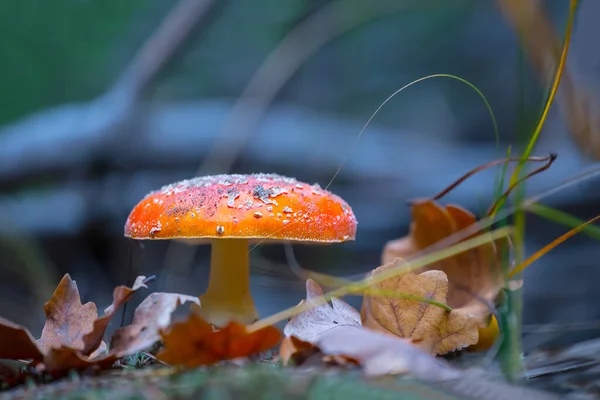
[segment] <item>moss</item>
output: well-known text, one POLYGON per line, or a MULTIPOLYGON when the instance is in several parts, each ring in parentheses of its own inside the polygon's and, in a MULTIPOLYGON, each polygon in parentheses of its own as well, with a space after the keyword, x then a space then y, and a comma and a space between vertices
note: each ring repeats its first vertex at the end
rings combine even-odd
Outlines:
POLYGON ((235 367, 219 367, 182 372, 176 372, 167 368, 149 368, 132 371, 117 371, 102 376, 77 379, 65 379, 49 385, 18 389, 5 393, 6 398, 64 399, 68 400, 91 399, 131 400, 138 399, 197 399, 201 400, 254 399, 318 400, 325 399, 361 400, 367 398, 371 400, 429 400, 433 398, 444 400, 459 399, 413 380, 397 378, 388 378, 368 381, 361 377, 360 372, 342 372, 305 371, 290 369, 283 369, 271 366, 252 366, 243 368, 235 367))

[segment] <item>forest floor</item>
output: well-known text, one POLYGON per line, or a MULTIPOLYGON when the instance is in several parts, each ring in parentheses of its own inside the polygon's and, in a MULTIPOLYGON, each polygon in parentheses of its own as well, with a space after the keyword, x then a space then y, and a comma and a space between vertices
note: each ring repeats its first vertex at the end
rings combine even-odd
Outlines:
MULTIPOLYGON (((0 399, 109 399, 113 400, 154 399, 294 399, 371 400, 387 399, 402 400, 497 400, 578 398, 593 399, 595 393, 576 383, 578 375, 584 381, 592 382, 588 370, 563 373, 549 374, 514 385, 503 383, 498 365, 477 369, 468 368, 474 360, 468 355, 456 360, 450 360, 450 365, 459 365, 469 369, 463 378, 453 381, 427 382, 403 376, 390 376, 373 379, 366 379, 359 369, 345 370, 320 366, 292 368, 281 368, 279 363, 260 361, 239 366, 229 363, 190 370, 177 369, 157 364, 135 368, 117 369, 95 375, 76 374, 45 384, 37 384, 30 382, 0 394, 0 399), (571 386, 564 384, 571 381, 571 386)), ((600 378, 597 371, 595 377, 600 378)))

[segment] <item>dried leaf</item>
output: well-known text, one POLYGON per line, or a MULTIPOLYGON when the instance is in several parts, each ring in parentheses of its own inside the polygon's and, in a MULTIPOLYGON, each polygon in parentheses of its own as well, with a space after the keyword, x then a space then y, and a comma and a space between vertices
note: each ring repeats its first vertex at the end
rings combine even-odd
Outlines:
MULTIPOLYGON (((449 286, 447 296, 447 304, 453 308, 461 308, 475 316, 481 327, 486 326, 486 322, 490 312, 488 304, 492 304, 498 294, 503 283, 501 263, 501 250, 507 247, 507 243, 502 240, 497 240, 430 265, 414 272, 422 272, 428 270, 441 270, 448 276, 449 286)), ((388 242, 383 251, 382 260, 383 264, 388 264, 396 258, 408 258, 449 236, 476 223, 475 215, 458 206, 450 205, 443 207, 431 200, 419 200, 412 204, 412 222, 409 236, 388 242)))
POLYGON ((44 355, 38 346, 35 340, 31 334, 27 329, 8 320, 0 317, 0 358, 9 359, 31 359, 38 362, 43 360, 44 355))
POLYGON ((101 343, 95 351, 89 355, 89 359, 92 360, 99 359, 107 355, 108 353, 108 346, 106 342, 102 341, 101 342, 101 343))
MULTIPOLYGON (((361 327, 361 317, 358 311, 342 300, 335 298, 331 298, 331 304, 324 304, 310 309, 293 317, 284 328, 284 336, 294 336, 304 341, 311 342, 320 336, 323 332, 343 326, 361 327)), ((305 301, 310 303, 316 298, 324 294, 322 289, 313 279, 307 279, 306 284, 307 297, 305 301)))
POLYGON ((273 326, 269 326, 249 333, 245 325, 232 321, 221 329, 216 330, 198 314, 192 312, 185 321, 174 323, 166 331, 161 330, 160 334, 165 348, 157 355, 158 359, 169 364, 192 368, 202 365, 209 365, 221 361, 244 357, 267 350, 275 346, 281 340, 281 335, 278 329, 273 326))
POLYGON ((107 368, 119 357, 113 352, 106 354, 106 344, 101 340, 105 330, 116 310, 130 298, 132 293, 142 287, 146 287, 144 283, 145 277, 138 277, 132 288, 120 286, 115 289, 113 303, 102 318, 98 318, 95 304, 90 302, 82 305, 76 283, 66 274, 57 287, 53 295, 44 308, 48 317, 40 338, 37 342, 28 330, 7 320, 0 318, 0 358, 15 359, 32 359, 34 364, 52 374, 59 375, 73 369, 84 369, 92 367, 107 368))
POLYGON ((43 363, 46 372, 55 375, 61 375, 70 370, 82 370, 90 368, 108 368, 119 358, 114 354, 109 354, 93 359, 84 355, 80 351, 67 347, 62 347, 58 349, 50 349, 45 355, 43 363))
POLYGON ((199 305, 199 299, 196 297, 172 293, 165 293, 157 292, 151 294, 136 308, 131 325, 120 328, 115 331, 111 340, 111 349, 122 356, 133 354, 139 351, 150 347, 156 342, 160 340, 159 330, 168 326, 171 321, 171 315, 178 306, 186 302, 193 302, 199 305))
POLYGON ((288 364, 291 359, 297 364, 301 364, 306 357, 318 351, 318 349, 311 343, 302 340, 294 336, 287 336, 281 342, 279 350, 279 356, 284 366, 288 364))
POLYGON ((113 292, 113 303, 105 309, 105 315, 99 318, 94 321, 92 331, 85 335, 82 339, 84 345, 81 351, 83 355, 88 355, 99 347, 106 329, 113 317, 115 313, 122 305, 128 301, 135 292, 141 288, 147 288, 145 282, 146 276, 138 276, 131 288, 123 285, 116 287, 113 292))
POLYGON ((76 282, 70 278, 69 274, 65 274, 50 299, 44 306, 44 310, 46 314, 46 322, 42 331, 41 337, 38 341, 39 348, 45 353, 52 348, 56 349, 66 346, 76 349, 84 349, 83 336, 92 331, 94 326, 94 322, 97 318, 97 309, 95 304, 91 302, 82 305, 76 282))
POLYGON ((347 326, 335 330, 324 332, 315 344, 325 355, 340 355, 357 360, 363 368, 364 372, 367 376, 377 376, 393 374, 402 374, 406 373, 420 379, 438 381, 442 380, 455 379, 461 376, 461 372, 450 367, 445 363, 424 352, 407 341, 388 334, 381 333, 368 329, 355 329, 347 326))
MULTIPOLYGON (((280 356, 285 365, 291 358, 298 364, 316 351, 321 352, 321 359, 325 362, 333 362, 339 365, 360 364, 367 375, 374 376, 391 374, 410 373, 420 378, 438 380, 455 378, 461 373, 452 369, 420 349, 414 346, 407 340, 389 334, 384 334, 361 327, 358 312, 346 303, 336 299, 332 306, 318 306, 323 310, 314 312, 314 308, 296 315, 285 327, 284 332, 289 336, 284 339, 280 347, 280 356), (337 324, 332 321, 347 321, 343 324, 337 324), (297 335, 310 338, 305 340, 297 335)), ((307 280, 307 302, 311 301, 323 291, 315 281, 307 280)))
MULTIPOLYGON (((475 344, 479 340, 477 322, 472 316, 461 310, 454 310, 450 312, 434 305, 405 298, 387 297, 383 295, 364 296, 361 313, 364 326, 381 332, 395 335, 401 338, 410 339, 413 344, 435 355, 443 354, 475 344)), ((448 279, 445 273, 441 271, 427 271, 420 274, 410 273, 388 279, 374 285, 376 289, 394 292, 400 292, 434 300, 445 304, 448 291, 448 279)), ((373 271, 373 275, 395 266, 393 262, 380 267, 373 271)))

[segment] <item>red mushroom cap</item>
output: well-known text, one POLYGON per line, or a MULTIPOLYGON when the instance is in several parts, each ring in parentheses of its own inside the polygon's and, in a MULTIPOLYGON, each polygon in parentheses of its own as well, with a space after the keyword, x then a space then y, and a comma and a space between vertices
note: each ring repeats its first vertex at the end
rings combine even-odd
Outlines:
POLYGON ((250 175, 220 175, 201 177, 174 183, 149 194, 137 204, 128 217, 125 227, 125 236, 135 239, 263 239, 314 242, 339 242, 354 240, 356 231, 357 221, 350 206, 338 196, 315 185, 309 185, 290 178, 274 174, 254 174, 250 175))

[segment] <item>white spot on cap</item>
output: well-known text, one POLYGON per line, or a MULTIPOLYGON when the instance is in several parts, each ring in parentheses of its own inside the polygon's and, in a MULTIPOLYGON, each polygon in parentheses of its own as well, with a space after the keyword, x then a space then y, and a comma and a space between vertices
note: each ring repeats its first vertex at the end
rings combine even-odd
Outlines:
POLYGON ((264 215, 261 212, 257 211, 255 212, 254 213, 254 217, 256 218, 260 218, 264 215))
POLYGON ((218 235, 220 235, 224 234, 224 227, 220 225, 219 224, 216 228, 216 231, 218 235))

